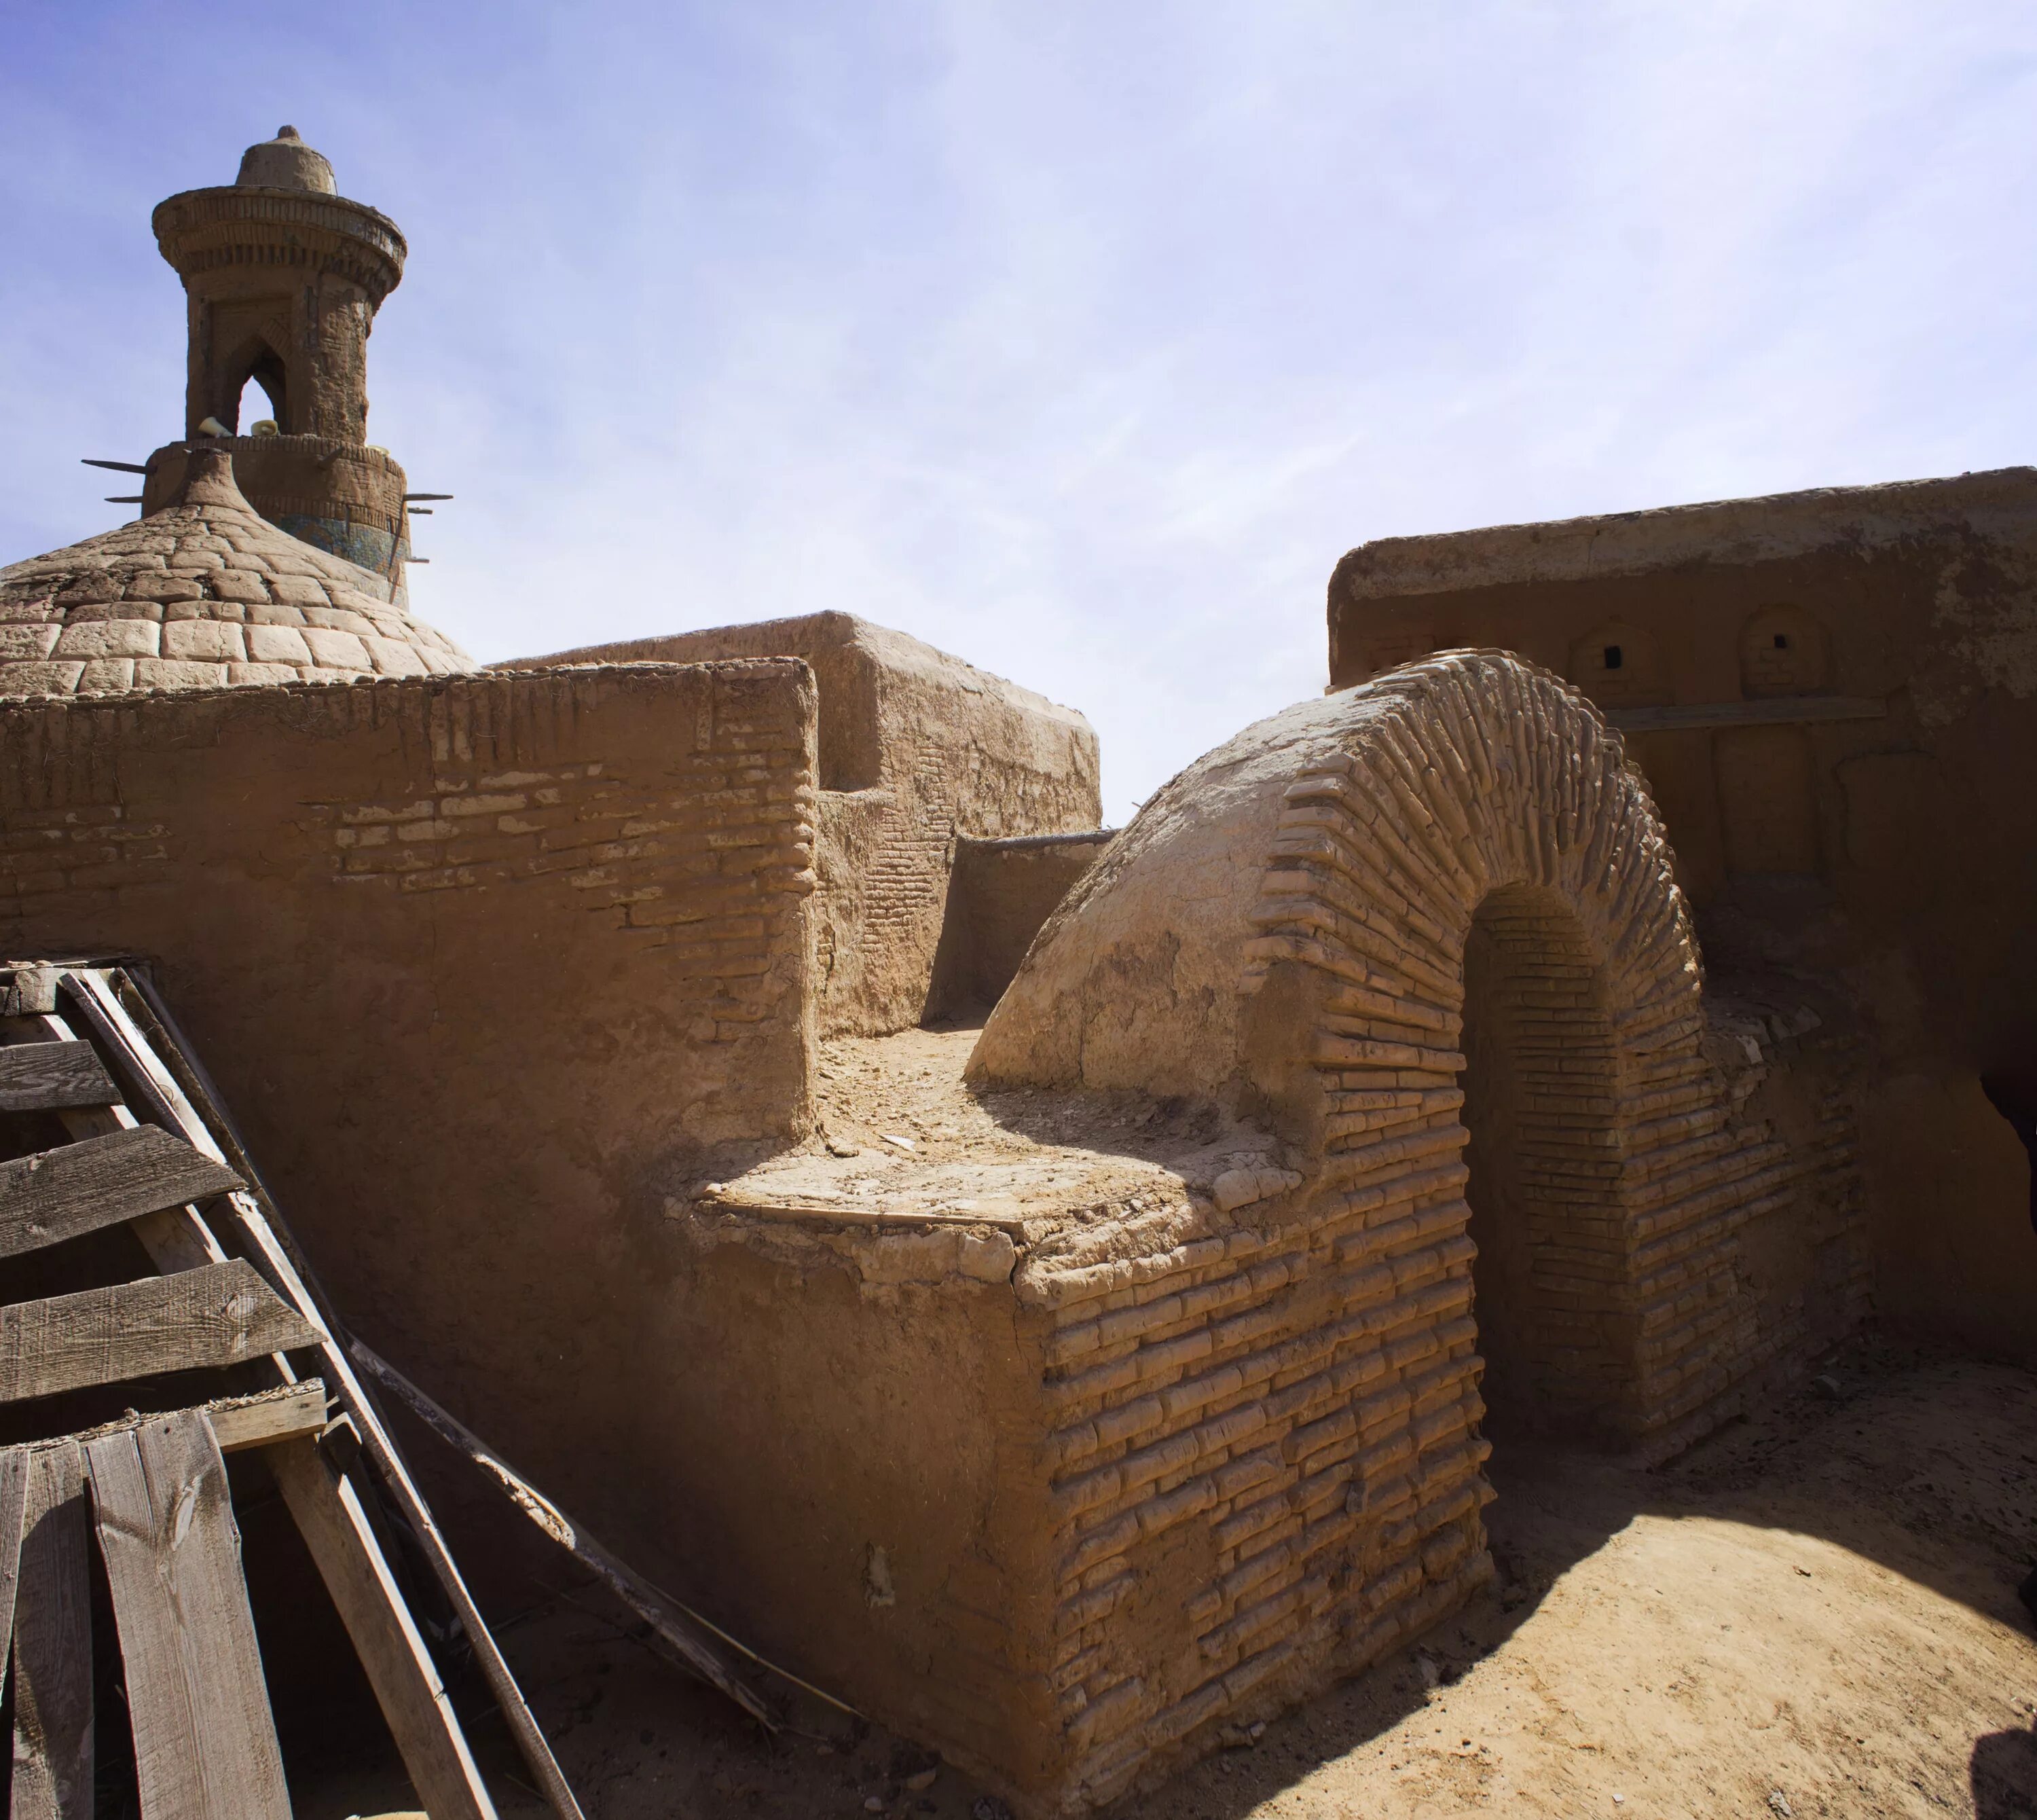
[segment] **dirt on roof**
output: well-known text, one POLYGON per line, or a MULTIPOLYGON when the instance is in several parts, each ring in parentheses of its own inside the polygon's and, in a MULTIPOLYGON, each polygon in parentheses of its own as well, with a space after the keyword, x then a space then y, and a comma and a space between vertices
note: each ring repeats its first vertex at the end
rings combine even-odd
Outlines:
POLYGON ((1142 1093, 1057 1092, 1020 1088, 974 1088, 962 1078, 978 1030, 912 1030, 883 1038, 838 1038, 823 1043, 817 1073, 819 1129, 814 1137, 709 1190, 708 1200, 729 1208, 905 1222, 936 1218, 993 1225, 1035 1237, 1060 1227, 1206 1205, 1216 1179, 1231 1167, 1278 1166, 1277 1146, 1263 1133, 1238 1125, 1204 1102, 1154 1098, 1142 1093))

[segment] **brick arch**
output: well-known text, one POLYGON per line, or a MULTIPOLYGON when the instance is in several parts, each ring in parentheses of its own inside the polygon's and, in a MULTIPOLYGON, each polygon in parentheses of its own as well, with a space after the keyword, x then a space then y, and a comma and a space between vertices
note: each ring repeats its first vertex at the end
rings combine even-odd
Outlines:
POLYGON ((1107 1799, 1154 1760, 1381 1657, 1456 1606, 1488 1577, 1480 1294, 1498 1300, 1474 1245, 1480 1123, 1535 1133, 1506 1160, 1524 1198, 1515 1224, 1543 1271, 1526 1300, 1525 1381, 1535 1398, 1650 1455, 1668 1452, 1736 1406, 1737 1387, 1782 1342, 1761 1338, 1739 1259, 1739 1224, 1793 1192, 1784 1148, 1734 1122, 1729 1092, 1705 1056, 1699 956, 1657 815, 1616 735, 1568 683, 1503 653, 1453 651, 1270 717, 1207 755, 1157 793, 1042 930, 971 1058, 977 1081, 1200 1097, 1262 1155, 1177 1205, 1075 1228, 1034 1248, 1015 1277, 1038 1351, 1056 1644, 1076 1682, 1063 1704, 1071 1777, 1091 1799, 1107 1799), (1520 1102, 1495 1120, 1466 1102, 1466 1032, 1514 1046, 1520 1102))
MULTIPOLYGON (((1443 653, 1370 684, 1376 709, 1302 764, 1287 788, 1246 948, 1245 987, 1302 1047, 1306 1070, 1264 1070, 1265 1100, 1317 1160, 1291 1212, 1317 1228, 1361 1222, 1346 1251, 1391 1262, 1402 1241, 1456 1240, 1447 1280, 1472 1288, 1463 1078, 1467 1012, 1502 1037, 1521 1076, 1508 1120, 1515 1217, 1533 1251, 1525 1364, 1556 1425, 1637 1442, 1684 1425, 1746 1369, 1746 1304, 1731 1240, 1735 1204, 1762 1186, 1774 1147, 1730 1129, 1730 1095, 1703 1051, 1702 967, 1658 815, 1618 736, 1568 684, 1502 653, 1443 653), (1466 952, 1477 928, 1507 965, 1497 998, 1466 1007, 1466 952), (1313 1030, 1293 1030, 1299 1006, 1313 1012, 1313 1030)), ((1264 1029, 1247 1037, 1247 1055, 1267 1056, 1275 1043, 1264 1029)))

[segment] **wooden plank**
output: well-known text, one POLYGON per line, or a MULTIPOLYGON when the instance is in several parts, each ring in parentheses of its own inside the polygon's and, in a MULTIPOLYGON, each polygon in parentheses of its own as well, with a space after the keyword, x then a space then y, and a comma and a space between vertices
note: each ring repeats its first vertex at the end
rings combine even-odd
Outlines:
MULTIPOLYGON (((200 1201, 243 1186, 239 1176, 168 1131, 152 1126, 117 1130, 0 1164, 0 1258, 21 1254, 89 1232, 200 1201)), ((25 1045, 0 1053, 4 1057, 59 1045, 25 1045)))
MULTIPOLYGON (((0 1639, 11 1638, 17 1583, 20 1549, 32 1460, 27 1449, 10 1448, 0 1452, 0 1639)), ((0 1658, 0 1686, 4 1686, 6 1667, 4 1658, 0 1658)))
POLYGON ((0 1050, 0 1112, 111 1106, 121 1097, 92 1046, 81 1041, 36 1045, 33 1049, 0 1050))
POLYGON ((89 1515, 83 1451, 74 1441, 32 1453, 28 1472, 13 1623, 14 1735, 12 1813, 14 1820, 89 1820, 93 1811, 94 1762, 93 1701, 89 1580, 89 1515))
POLYGON ((206 1406, 222 1453, 270 1447, 286 1441, 315 1436, 324 1429, 329 1419, 328 1404, 323 1381, 315 1376, 255 1397, 220 1401, 206 1406))
MULTIPOLYGON (((229 1160, 215 1130, 234 1144, 233 1161, 250 1185, 221 1203, 236 1220, 242 1235, 298 1308, 330 1328, 328 1316, 303 1281, 293 1242, 209 1088, 209 1084, 144 975, 117 976, 161 1041, 183 1065, 183 1076, 172 1076, 104 974, 81 970, 66 974, 77 1005, 101 1041, 125 1055, 160 1108, 196 1147, 223 1162, 229 1160), (202 1118, 191 1101, 194 1094, 206 1108, 202 1118)), ((469 1591, 440 1531, 338 1340, 327 1332, 321 1340, 321 1371, 358 1432, 368 1461, 418 1542, 451 1604, 536 1786, 561 1820, 584 1820, 582 1811, 469 1591)))
POLYGON ((240 1546, 224 1462, 205 1413, 191 1409, 92 1441, 85 1447, 99 1538, 121 1642, 142 1820, 290 1820, 290 1807, 240 1562, 240 1546))
POLYGON ((319 1334, 279 1298, 244 1258, 176 1273, 0 1308, 0 1403, 177 1370, 240 1364, 270 1353, 317 1343, 319 1334))
POLYGON ((1714 729, 1752 725, 1822 723, 1885 717, 1887 704, 1880 699, 1828 697, 1789 697, 1744 701, 1609 709, 1604 715, 1609 725, 1623 732, 1642 732, 1714 729))
MULTIPOLYGON (((225 1253, 195 1209, 187 1206, 139 1217, 130 1227, 161 1269, 168 1272, 192 1269, 225 1260, 225 1253)), ((71 1109, 59 1111, 59 1119, 71 1137, 81 1139, 137 1127, 138 1120, 123 1103, 107 1107, 71 1109)), ((11 1046, 74 1040, 70 1026, 55 1014, 0 1017, 0 1044, 11 1046)))
POLYGON ((347 1629, 410 1777, 421 1805, 433 1820, 494 1820, 495 1812, 431 1657, 396 1585, 353 1485, 332 1471, 316 1444, 307 1439, 271 1447, 266 1459, 347 1629))
POLYGON ((0 1013, 10 1017, 54 1011, 56 992, 60 975, 59 969, 51 966, 27 964, 0 969, 0 1013))
MULTIPOLYGON (((391 1489, 445 1588, 527 1763, 561 1820, 580 1820, 580 1810, 471 1596, 433 1519, 336 1343, 327 1338, 321 1347, 345 1404, 361 1431, 379 1478, 391 1489)), ((436 1712, 437 1674, 355 1501, 346 1523, 326 1526, 327 1557, 318 1564, 330 1587, 336 1578, 384 1601, 378 1614, 366 1599, 356 1599, 356 1646, 372 1677, 376 1659, 384 1664, 376 1689, 385 1708, 413 1705, 419 1689, 436 1712), (363 1638, 376 1629, 393 1632, 412 1655, 407 1669, 397 1652, 363 1638)), ((200 1152, 225 1164, 225 1152, 104 977, 81 970, 66 976, 76 1005, 100 1039, 125 1059, 124 1067, 149 1110, 180 1130, 200 1152)), ((467 1812, 461 1799, 473 1799, 476 1814, 492 1813, 478 1776, 465 1797, 460 1789, 463 1763, 471 1764, 463 1738, 448 1709, 443 1720, 452 1735, 443 1745, 433 1739, 433 1727, 407 1721, 413 1738, 406 1765, 418 1787, 436 1786, 452 1820, 467 1812)), ((225 1254, 203 1217, 190 1208, 138 1220, 133 1228, 162 1268, 188 1271, 225 1254)), ((319 1319, 317 1307, 297 1275, 295 1258, 270 1228, 254 1195, 243 1190, 225 1204, 304 1312, 319 1319)), ((72 1035, 63 1019, 53 1014, 16 1020, 0 1041, 62 1040, 72 1035)), ((134 1124, 125 1106, 106 1112, 69 1112, 62 1115, 74 1136, 134 1124)), ((175 1042, 161 1008, 128 986, 166 1042, 175 1042)), ((278 1354, 267 1364, 287 1379, 292 1368, 278 1354)))
MULTIPOLYGON (((199 1406, 212 1422, 222 1454, 271 1446, 281 1441, 320 1433, 328 1423, 327 1402, 321 1379, 312 1378, 245 1395, 214 1399, 199 1406)), ((24 1443, 24 1451, 75 1443, 81 1444, 105 1436, 130 1430, 176 1411, 137 1412, 57 1440, 24 1443)))

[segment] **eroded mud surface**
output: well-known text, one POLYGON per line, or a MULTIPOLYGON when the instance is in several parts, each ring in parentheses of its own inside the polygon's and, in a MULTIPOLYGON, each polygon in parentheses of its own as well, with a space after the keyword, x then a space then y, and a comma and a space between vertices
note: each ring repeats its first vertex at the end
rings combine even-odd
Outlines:
MULTIPOLYGON (((1737 1425, 1665 1470, 1645 1474, 1603 1461, 1500 1446, 1493 1462, 1502 1496, 1488 1513, 1502 1572, 1495 1589, 1414 1648, 1117 1811, 1121 1820, 1412 1820, 1468 1814, 1642 1817, 1963 1815, 2002 1820, 2037 1811, 2037 1636, 2014 1591, 2037 1557, 2037 1379, 2009 1369, 1881 1349, 1861 1349, 1768 1417, 1737 1425)), ((909 1743, 807 1709, 807 1735, 765 1736, 619 1635, 597 1595, 560 1575, 503 1640, 594 1820, 970 1814, 977 1792, 909 1743)), ((319 1820, 405 1805, 402 1779, 367 1767, 299 1795, 298 1813, 319 1820)), ((497 1731, 477 1733, 505 1817, 538 1814, 497 1731)))
POLYGON ((1231 1123, 1208 1104, 1132 1092, 1069 1094, 1002 1087, 978 1092, 963 1079, 977 1029, 912 1030, 878 1039, 837 1038, 823 1044, 815 1082, 820 1126, 813 1137, 706 1191, 704 1205, 875 1220, 940 1218, 996 1225, 1026 1236, 1205 1201, 1219 1176, 1235 1167, 1278 1167, 1280 1147, 1263 1133, 1231 1123))

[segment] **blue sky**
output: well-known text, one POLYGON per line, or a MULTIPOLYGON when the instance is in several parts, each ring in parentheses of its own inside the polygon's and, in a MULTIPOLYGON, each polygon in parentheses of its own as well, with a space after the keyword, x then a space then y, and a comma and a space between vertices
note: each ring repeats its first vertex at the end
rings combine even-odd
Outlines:
POLYGON ((2006 465, 2032 459, 2037 8, 1963 2, 1565 4, 826 3, 266 5, 0 2, 0 386, 15 427, 0 449, 0 562, 40 552, 118 520, 86 454, 135 459, 181 430, 182 299, 148 232, 150 207, 172 191, 232 180, 242 148, 288 120, 334 161, 342 191, 395 217, 412 255, 371 342, 372 428, 421 488, 459 496, 421 526, 413 605, 485 660, 662 630, 839 607, 905 630, 1088 712, 1104 740, 1107 821, 1242 724, 1322 687, 1324 583, 1340 552, 1369 537, 2006 465))

